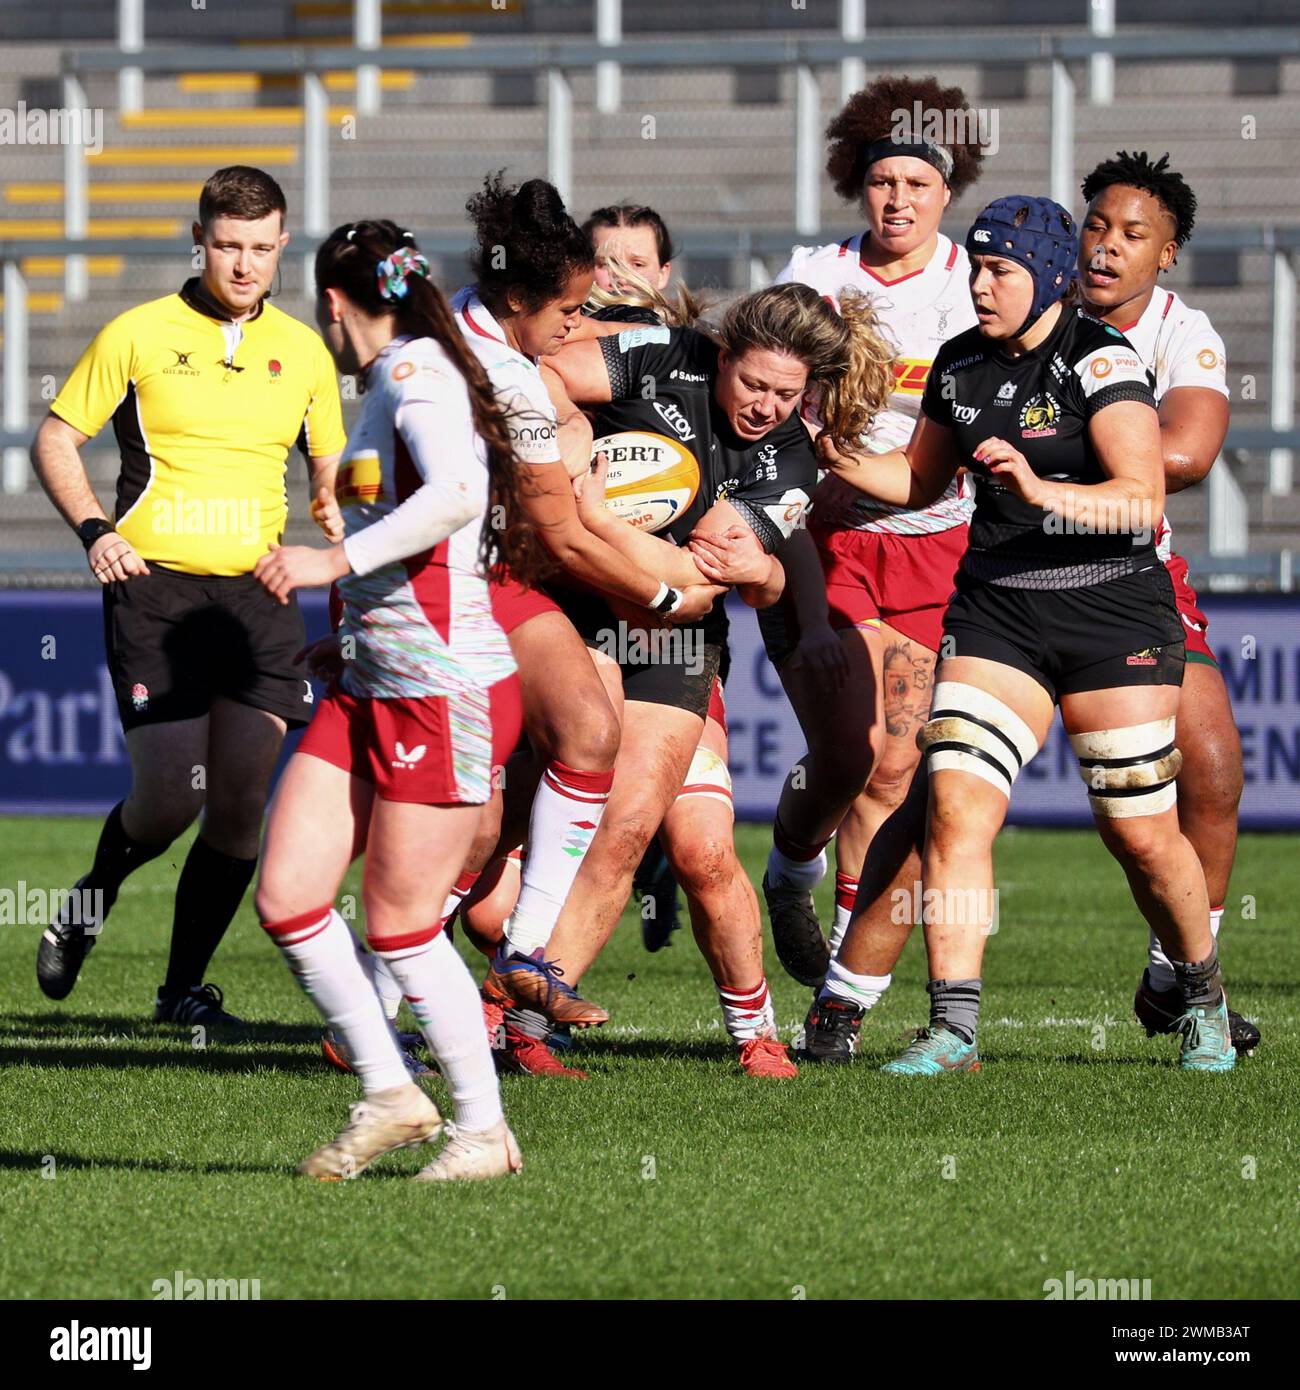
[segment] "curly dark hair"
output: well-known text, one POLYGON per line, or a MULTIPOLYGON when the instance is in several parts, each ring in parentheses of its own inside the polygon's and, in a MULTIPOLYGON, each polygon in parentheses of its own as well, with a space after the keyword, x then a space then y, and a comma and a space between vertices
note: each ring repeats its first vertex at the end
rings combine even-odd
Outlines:
POLYGON ((529 313, 560 297, 569 279, 579 271, 592 269, 596 261, 590 240, 567 211, 556 187, 541 179, 533 179, 516 188, 504 183, 502 170, 485 178, 483 188, 466 202, 466 209, 476 228, 477 246, 471 257, 479 294, 491 313, 500 317, 511 291, 529 313))
MULTIPOLYGON (((935 77, 918 78, 883 76, 852 96, 827 128, 828 149, 827 172, 837 193, 846 201, 855 202, 861 198, 866 171, 865 154, 871 143, 890 134, 897 124, 899 111, 912 112, 917 101, 923 109, 942 112, 969 111, 969 102, 960 87, 941 87, 935 77)), ((984 152, 976 138, 966 143, 947 145, 953 157, 953 170, 947 184, 956 198, 979 180, 984 152)), ((967 131, 974 136, 978 133, 973 112, 967 131)))
POLYGON ((1099 193, 1114 185, 1132 186, 1153 196, 1175 222, 1175 243, 1180 249, 1190 237, 1194 226, 1197 203, 1196 196, 1181 174, 1169 168, 1169 153, 1164 154, 1158 161, 1152 162, 1145 151, 1131 153, 1119 151, 1116 157, 1102 162, 1084 179, 1082 186, 1083 197, 1089 205, 1099 193))

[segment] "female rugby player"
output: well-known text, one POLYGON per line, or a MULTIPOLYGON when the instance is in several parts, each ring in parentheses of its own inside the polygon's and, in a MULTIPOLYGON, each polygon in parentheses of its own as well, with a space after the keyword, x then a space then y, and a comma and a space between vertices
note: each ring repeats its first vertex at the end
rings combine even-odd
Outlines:
MULTIPOLYGON (((927 714, 944 609, 966 541, 971 500, 960 477, 926 507, 891 506, 849 488, 832 476, 815 497, 808 531, 788 555, 789 588, 781 604, 759 615, 765 643, 807 739, 809 753, 787 779, 779 801, 764 889, 778 953, 786 969, 803 984, 819 984, 847 925, 872 837, 903 800, 919 759, 914 736, 927 714), (826 871, 824 846, 835 835, 837 911, 829 949, 812 905, 812 890, 826 871)), ((842 242, 797 250, 777 280, 807 283, 834 301, 846 285, 868 294, 897 356, 893 394, 863 444, 871 452, 902 447, 911 435, 930 365, 943 341, 972 326, 966 253, 938 230, 946 207, 978 180, 983 155, 975 115, 960 88, 942 88, 935 79, 883 77, 852 97, 830 126, 827 171, 838 194, 861 205, 866 229, 842 242), (942 144, 898 127, 898 115, 918 106, 963 120, 965 139, 942 144)), ((888 877, 911 885, 919 876, 919 853, 909 844, 888 877)), ((810 1015, 806 1037, 820 1022, 810 1015)))
MULTIPOLYGON (((807 286, 778 286, 741 299, 727 312, 718 343, 691 328, 639 327, 567 347, 550 362, 571 401, 596 407, 595 429, 602 436, 628 431, 671 432, 698 462, 702 479, 695 501, 667 526, 668 541, 636 530, 604 509, 599 473, 583 487, 584 522, 644 564, 671 563, 674 584, 698 571, 735 587, 757 607, 774 600, 784 582, 776 552, 799 525, 816 477, 815 456, 796 408, 810 382, 822 388, 824 417, 838 438, 856 438, 889 393, 888 350, 874 334, 871 312, 857 296, 846 296, 841 318, 807 286)), ((660 644, 654 660, 639 659, 627 614, 598 596, 573 594, 564 603, 590 645, 608 650, 611 635, 629 639, 617 653, 624 707, 622 742, 609 807, 546 949, 573 984, 603 947, 626 902, 633 870, 683 785, 700 739, 727 632, 721 600, 703 622, 675 632, 676 645, 660 644)), ((692 900, 693 925, 718 987, 728 1031, 741 1046, 741 1064, 750 1074, 788 1076, 795 1071, 778 1039, 762 964, 761 930, 753 891, 737 861, 729 828, 724 843, 716 844, 707 868, 675 859, 672 836, 665 848, 692 900)), ((546 985, 497 957, 484 991, 555 1016, 546 985)), ((575 406, 560 413, 562 422, 584 418, 575 406)))
MULTIPOLYGON (((1166 492, 1178 491, 1203 479, 1216 458, 1229 423, 1224 345, 1204 315, 1157 283, 1191 233, 1195 214, 1195 194, 1166 162, 1122 153, 1096 167, 1082 185, 1089 204, 1080 235, 1079 275, 1086 305, 1098 316, 1124 333, 1155 376, 1166 492)), ((1185 632, 1187 661, 1174 734, 1184 757, 1177 780, 1179 825, 1197 852, 1206 876, 1212 934, 1217 934, 1235 847, 1236 809, 1243 783, 1240 744, 1223 681, 1205 637, 1205 619, 1187 582, 1187 563, 1171 552, 1168 522, 1163 517, 1156 531, 1156 550, 1169 570, 1185 632)), ((887 920, 878 903, 868 922, 857 919, 869 906, 861 899, 852 931, 838 953, 844 976, 870 975, 887 984, 912 923, 887 920)), ((823 1026, 808 1033, 808 1057, 846 1062, 853 1054, 861 1006, 872 1007, 880 996, 845 990, 834 970, 813 1013, 823 1026)), ((1151 1034, 1168 1032, 1183 1010, 1172 967, 1153 932, 1149 966, 1134 1000, 1138 1017, 1151 1034)), ((1235 1051, 1249 1053, 1259 1042, 1259 1029, 1230 1009, 1229 1022, 1235 1051)))
POLYGON ((338 1138, 306 1158, 299 1171, 322 1180, 353 1176, 384 1152, 434 1140, 443 1127, 438 1109, 410 1079, 382 1008, 333 899, 353 858, 365 852, 364 901, 368 944, 401 988, 450 1087, 457 1125, 446 1147, 419 1176, 427 1181, 488 1177, 519 1170, 523 1160, 505 1121, 475 985, 429 902, 441 903, 458 876, 492 789, 492 769, 516 742, 520 726, 518 681, 507 640, 495 621, 482 567, 500 554, 524 577, 539 567, 535 541, 518 507, 520 465, 489 381, 459 333, 414 244, 389 221, 337 228, 316 253, 317 321, 340 370, 361 375, 367 391, 335 482, 346 536, 326 549, 278 548, 259 561, 254 573, 272 596, 285 603, 293 589, 337 581, 344 608, 341 635, 320 645, 338 653, 340 671, 282 777, 271 812, 256 904, 262 924, 343 1045, 366 1093, 338 1138), (501 530, 478 524, 490 507, 500 507, 501 530))
POLYGON ((1122 866, 1141 910, 1173 963, 1183 1007, 1177 1021, 1183 1070, 1229 1071, 1235 1060, 1203 875, 1193 847, 1179 829, 1174 781, 1182 761, 1173 736, 1184 663, 1183 629, 1169 576, 1155 552, 1154 529, 1165 499, 1159 427, 1148 372, 1127 339, 1062 300, 1071 285, 1079 250, 1071 215, 1048 199, 1009 196, 984 208, 965 239, 973 264, 971 292, 979 325, 945 344, 935 362, 908 448, 874 456, 847 450, 825 435, 818 450, 841 479, 884 500, 915 505, 939 496, 963 463, 975 473, 977 497, 970 538, 944 622, 944 649, 928 721, 920 733, 931 784, 923 875, 931 1018, 902 1056, 883 1069, 896 1074, 930 1075, 976 1069, 983 946, 992 921, 992 844, 1002 824, 1015 778, 1042 745, 1058 703, 1103 841, 1122 866))
MULTIPOLYGON (((1229 415, 1225 346, 1206 316, 1158 284, 1193 231, 1196 197, 1180 174, 1168 168, 1168 155, 1153 163, 1146 154, 1121 152, 1089 173, 1081 188, 1089 206, 1081 228, 1079 272, 1085 302, 1093 314, 1122 331, 1155 375, 1166 492, 1171 494, 1202 481, 1215 462, 1227 431, 1229 415)), ((1188 580, 1188 562, 1174 552, 1168 519, 1162 516, 1156 535, 1157 551, 1170 574, 1185 632, 1187 662, 1175 730, 1184 761, 1177 780, 1179 823, 1204 868, 1210 906, 1210 928, 1217 940, 1236 848, 1238 806, 1244 782, 1241 745, 1224 680, 1206 636, 1206 620, 1188 580)), ((1169 1031, 1182 1011, 1173 968, 1155 934, 1150 935, 1148 967, 1136 992, 1135 1011, 1150 1035, 1169 1031)), ((1238 1053, 1252 1051, 1260 1039, 1259 1029, 1230 1010, 1232 1040, 1238 1053)))
MULTIPOLYGON (((719 591, 694 568, 681 585, 671 588, 666 567, 650 571, 580 524, 554 411, 536 364, 554 357, 575 327, 593 283, 594 254, 590 242, 566 211, 556 189, 539 179, 514 189, 491 177, 466 206, 477 230, 476 282, 453 297, 453 308, 467 342, 483 364, 508 415, 517 451, 527 464, 523 502, 527 516, 563 574, 616 595, 642 612, 689 623, 707 612, 719 591)), ((618 720, 582 641, 561 609, 543 593, 507 579, 493 587, 494 611, 510 642, 521 675, 525 728, 541 766, 531 778, 517 760, 506 774, 505 801, 516 813, 500 830, 487 823, 456 890, 463 896, 484 866, 525 839, 519 809, 528 817, 520 893, 506 929, 512 957, 548 980, 562 1022, 594 1022, 593 1010, 549 973, 542 951, 605 809, 619 740, 618 720)), ((500 1033, 504 1064, 514 1071, 563 1070, 549 1052, 511 1016, 500 1033)), ((577 452, 586 468, 590 434, 580 434, 577 452)), ((500 1021, 489 1011, 489 1027, 497 1034, 500 1021)))

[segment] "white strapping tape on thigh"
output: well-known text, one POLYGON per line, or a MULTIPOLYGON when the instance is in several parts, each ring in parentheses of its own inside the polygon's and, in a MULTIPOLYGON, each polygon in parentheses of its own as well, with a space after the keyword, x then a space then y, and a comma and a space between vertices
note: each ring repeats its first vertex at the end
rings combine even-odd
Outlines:
POLYGON ((1182 754, 1175 746, 1175 719, 1171 717, 1121 729, 1094 731, 1070 735, 1070 743, 1079 761, 1080 773, 1089 789, 1089 801, 1095 815, 1111 818, 1125 818, 1162 813, 1176 804, 1176 778, 1182 766, 1182 754))
POLYGON ((734 810, 731 775, 725 761, 717 753, 702 747, 697 747, 682 787, 677 796, 679 800, 688 797, 707 797, 723 803, 734 815, 734 810))
POLYGON ((1021 768, 1037 754, 1039 744, 1026 723, 1006 703, 982 689, 957 681, 940 681, 934 688, 930 718, 918 734, 918 744, 927 758, 928 771, 961 770, 982 778, 1008 797, 1021 768))

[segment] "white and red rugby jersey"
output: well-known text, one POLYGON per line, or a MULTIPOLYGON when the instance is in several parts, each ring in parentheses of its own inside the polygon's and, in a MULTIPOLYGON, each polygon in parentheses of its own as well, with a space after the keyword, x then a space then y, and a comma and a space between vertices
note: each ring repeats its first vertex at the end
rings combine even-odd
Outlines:
MULTIPOLYGON (((1223 342, 1205 313, 1191 308, 1172 291, 1157 287, 1140 319, 1120 329, 1156 378, 1155 395, 1158 404, 1169 390, 1184 387, 1200 387, 1217 391, 1230 399, 1226 378, 1226 355, 1223 342)), ((1172 530, 1166 516, 1162 516, 1156 535, 1157 553, 1162 561, 1169 561, 1172 549, 1172 530)))
MULTIPOLYGON (((928 265, 891 281, 882 279, 862 258, 865 231, 843 241, 818 247, 798 247, 775 283, 806 283, 838 306, 839 290, 848 286, 870 295, 883 329, 897 352, 894 393, 862 443, 873 453, 905 447, 913 432, 931 365, 942 342, 977 324, 969 292, 970 263, 966 251, 941 233, 928 265)), ((817 524, 898 534, 924 534, 944 531, 969 521, 974 502, 961 474, 932 505, 920 511, 880 502, 832 478, 824 485, 817 501, 817 524)))
MULTIPOLYGON (((506 637, 493 619, 487 584, 479 565, 480 530, 489 490, 485 445, 474 424, 467 387, 459 369, 432 338, 398 338, 369 367, 362 410, 351 433, 335 481, 344 524, 344 544, 356 570, 337 583, 345 606, 341 634, 355 640, 355 650, 344 666, 342 688, 353 696, 386 698, 459 695, 486 690, 516 670, 506 637), (387 517, 429 481, 442 483, 476 504, 476 517, 425 552, 369 568, 364 530, 387 517)), ((487 719, 486 694, 480 712, 487 719)))

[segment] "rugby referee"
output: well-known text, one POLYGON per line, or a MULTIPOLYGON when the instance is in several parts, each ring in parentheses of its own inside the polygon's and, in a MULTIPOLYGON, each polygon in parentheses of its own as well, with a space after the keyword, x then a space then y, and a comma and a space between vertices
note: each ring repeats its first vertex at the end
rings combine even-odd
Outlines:
MULTIPOLYGON (((106 817, 92 864, 76 888, 101 891, 104 917, 129 873, 160 854, 203 812, 202 826, 178 877, 169 963, 155 1002, 155 1021, 207 1025, 240 1022, 224 1011, 221 990, 202 979, 254 873, 266 798, 285 732, 311 717, 312 687, 292 661, 305 639, 300 609, 273 601, 251 574, 257 560, 281 539, 287 515, 286 459, 295 441, 309 461, 313 498, 329 491, 345 438, 334 366, 318 334, 265 302, 285 244, 285 198, 277 182, 260 170, 236 165, 215 172, 203 187, 193 232, 204 269, 177 292, 127 311, 105 325, 78 362, 36 435, 31 456, 42 487, 86 548, 90 569, 103 586, 105 647, 132 768, 131 791, 106 817), (122 457, 111 520, 91 488, 79 451, 111 418, 122 457)), ((44 932, 36 961, 39 986, 53 1000, 67 997, 103 923, 59 922, 44 932)))

